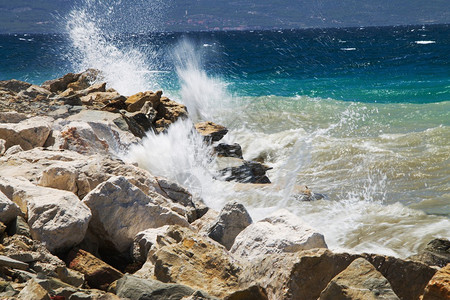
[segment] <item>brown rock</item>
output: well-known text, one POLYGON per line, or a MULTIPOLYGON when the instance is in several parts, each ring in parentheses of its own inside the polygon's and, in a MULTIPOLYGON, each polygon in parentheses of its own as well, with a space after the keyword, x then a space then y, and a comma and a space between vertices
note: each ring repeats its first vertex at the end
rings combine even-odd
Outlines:
POLYGON ((86 279, 88 283, 91 288, 98 288, 104 290, 106 290, 111 283, 116 280, 120 279, 123 275, 122 273, 91 254, 90 253, 80 249, 72 250, 69 254, 66 261, 69 267, 70 268, 84 274, 86 279))
POLYGON ((230 295, 225 297, 224 300, 268 300, 267 294, 265 290, 262 288, 258 286, 251 286, 249 288, 235 292, 230 295))
POLYGON ((11 91, 15 93, 19 93, 20 91, 25 90, 31 86, 32 84, 25 82, 13 79, 12 80, 0 81, 0 89, 5 89, 3 90, 11 91))
POLYGON ((195 127, 198 132, 204 137, 205 141, 210 142, 215 142, 221 140, 226 133, 229 132, 227 128, 221 125, 216 124, 212 122, 208 121, 209 122, 203 122, 195 124, 195 127))
POLYGON ((424 300, 446 300, 450 299, 450 263, 438 271, 432 278, 429 282, 426 287, 423 295, 421 299, 424 300))
POLYGON ((50 300, 50 297, 45 289, 33 279, 32 279, 27 282, 27 283, 23 290, 19 293, 18 298, 18 299, 27 300, 50 300))
POLYGON ((24 150, 28 150, 37 147, 43 146, 47 139, 51 131, 51 126, 53 122, 53 119, 48 117, 35 117, 28 119, 24 120, 18 123, 12 123, 0 124, 0 136, 6 141, 5 145, 6 149, 7 149, 14 145, 20 145, 24 150))
POLYGON ((346 269, 333 278, 327 286, 322 292, 319 299, 322 300, 337 300, 341 299, 364 300, 388 299, 393 300, 400 300, 393 291, 391 286, 387 280, 382 274, 376 271, 375 267, 363 258, 358 258, 351 263, 346 269))
POLYGON ((141 110, 141 109, 146 102, 150 102, 154 108, 157 107, 160 101, 162 93, 162 91, 158 91, 154 93, 150 91, 146 91, 148 92, 140 92, 129 97, 128 98, 125 103, 127 104, 127 108, 128 112, 135 112, 141 110))
POLYGON ((154 108, 157 110, 157 114, 156 118, 157 120, 162 119, 168 120, 172 123, 176 121, 180 118, 187 118, 188 115, 187 110, 185 106, 181 104, 171 100, 165 97, 162 97, 158 106, 154 108))
POLYGON ((68 84, 77 81, 80 75, 81 74, 68 73, 62 77, 57 79, 47 81, 42 84, 42 87, 47 89, 51 92, 55 93, 63 91, 67 89, 68 84))

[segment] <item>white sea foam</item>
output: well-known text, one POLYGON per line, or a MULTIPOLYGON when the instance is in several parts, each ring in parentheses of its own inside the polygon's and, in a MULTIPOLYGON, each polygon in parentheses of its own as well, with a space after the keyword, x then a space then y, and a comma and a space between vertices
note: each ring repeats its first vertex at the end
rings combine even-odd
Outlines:
POLYGON ((418 41, 415 41, 415 43, 420 45, 435 44, 436 42, 437 41, 426 40, 422 40, 418 41))

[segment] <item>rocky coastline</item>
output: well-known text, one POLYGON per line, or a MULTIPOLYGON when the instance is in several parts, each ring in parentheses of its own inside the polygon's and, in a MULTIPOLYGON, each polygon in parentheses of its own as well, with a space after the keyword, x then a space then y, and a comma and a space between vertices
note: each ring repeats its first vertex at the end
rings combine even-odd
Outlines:
MULTIPOLYGON (((367 253, 338 253, 328 250, 324 236, 287 210, 279 210, 255 223, 241 202, 229 201, 220 212, 211 209, 197 196, 175 182, 151 174, 137 165, 124 162, 115 153, 123 152, 146 136, 148 130, 162 135, 176 121, 188 118, 188 111, 185 106, 163 96, 163 91, 145 91, 126 97, 106 85, 99 70, 90 69, 81 73, 70 73, 38 86, 15 80, 0 81, 0 299, 133 299, 249 299, 298 299, 302 300, 329 299, 450 299, 450 241, 436 238, 417 254, 406 259, 367 253)), ((229 145, 219 142, 228 130, 223 126, 208 121, 192 125, 192 134, 200 135, 205 143, 211 145, 218 162, 217 180, 234 181, 247 185, 271 185, 266 172, 269 168, 260 162, 244 160, 240 144, 229 145)), ((322 197, 306 187, 298 188, 298 198, 303 201, 313 201, 322 197)))

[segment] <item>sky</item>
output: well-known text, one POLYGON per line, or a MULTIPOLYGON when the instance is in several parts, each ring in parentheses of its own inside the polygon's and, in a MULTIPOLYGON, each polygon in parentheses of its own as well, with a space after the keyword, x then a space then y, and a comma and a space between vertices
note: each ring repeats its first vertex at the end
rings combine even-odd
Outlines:
POLYGON ((377 26, 450 23, 450 0, 286 0, 225 0, 219 1, 201 0, 50 0, 0 0, 0 33, 43 33, 64 32, 64 19, 71 10, 81 7, 87 3, 93 4, 103 9, 108 6, 118 24, 129 24, 129 26, 121 26, 122 30, 129 31, 177 31, 222 30, 272 29, 299 28, 377 26))

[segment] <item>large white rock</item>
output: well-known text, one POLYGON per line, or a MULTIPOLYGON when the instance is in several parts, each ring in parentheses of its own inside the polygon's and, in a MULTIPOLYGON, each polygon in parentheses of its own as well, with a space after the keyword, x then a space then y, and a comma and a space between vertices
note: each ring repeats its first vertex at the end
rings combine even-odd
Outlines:
POLYGON ((8 223, 14 219, 19 215, 21 214, 21 212, 18 206, 8 198, 5 194, 0 191, 0 222, 7 224, 8 223))
POLYGON ((138 262, 144 262, 147 260, 147 256, 150 250, 153 246, 157 244, 157 236, 165 236, 169 228, 169 225, 167 225, 157 228, 150 228, 140 232, 135 236, 132 249, 132 255, 134 260, 138 262))
POLYGON ((42 242, 48 250, 53 252, 70 248, 82 241, 86 232, 91 215, 89 208, 79 200, 77 196, 70 192, 45 187, 35 186, 27 180, 8 177, 0 177, 0 189, 6 196, 17 204, 25 215, 28 215, 28 223, 31 230, 31 234, 33 238, 42 242))
POLYGON ((53 122, 53 118, 47 117, 34 117, 29 119, 23 120, 17 123, 0 123, 0 138, 6 141, 5 147, 7 149, 14 145, 20 145, 24 150, 28 150, 37 147, 42 147, 45 143, 51 131, 51 126, 53 122))
POLYGON ((0 139, 0 156, 1 156, 5 153, 6 149, 6 141, 4 139, 0 139))
POLYGON ((236 236, 234 243, 230 251, 237 260, 254 260, 263 256, 274 253, 293 252, 315 248, 327 248, 323 235, 316 231, 293 214, 286 210, 282 209, 275 212, 267 218, 252 224, 246 228, 236 236))
MULTIPOLYGON (((82 201, 90 207, 93 216, 89 226, 92 232, 96 234, 100 240, 113 245, 120 252, 125 252, 130 248, 137 233, 149 228, 155 228, 167 225, 178 225, 189 227, 188 221, 183 217, 167 208, 157 204, 161 199, 152 199, 122 176, 119 176, 111 178, 107 181, 99 185, 87 195, 82 201)), ((164 198, 158 194, 154 193, 151 197, 155 198, 159 197, 164 198)))

